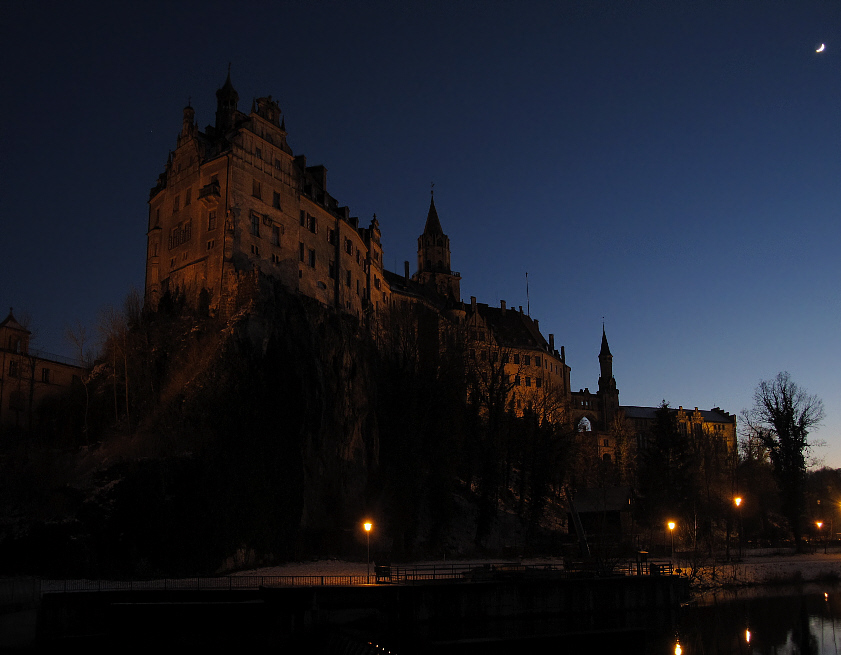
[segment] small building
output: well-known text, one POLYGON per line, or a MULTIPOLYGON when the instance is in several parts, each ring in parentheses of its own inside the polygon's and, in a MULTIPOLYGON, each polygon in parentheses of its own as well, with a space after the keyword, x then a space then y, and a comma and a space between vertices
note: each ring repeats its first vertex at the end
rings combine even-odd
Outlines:
POLYGON ((29 348, 31 332, 16 320, 11 309, 9 315, 0 324, 0 427, 15 427, 28 430, 33 426, 34 412, 40 402, 47 397, 66 390, 75 382, 80 382, 86 371, 81 362, 29 348))

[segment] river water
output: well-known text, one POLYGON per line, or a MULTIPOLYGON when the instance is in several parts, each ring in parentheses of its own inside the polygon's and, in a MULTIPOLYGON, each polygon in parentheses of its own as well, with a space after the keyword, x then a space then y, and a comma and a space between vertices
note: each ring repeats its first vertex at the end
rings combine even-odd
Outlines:
POLYGON ((676 646, 680 646, 680 655, 729 655, 733 654, 772 655, 833 655, 841 653, 841 587, 837 584, 808 584, 803 586, 762 588, 712 592, 698 596, 679 612, 673 634, 663 634, 654 639, 646 650, 651 653, 670 655, 678 653, 676 646))

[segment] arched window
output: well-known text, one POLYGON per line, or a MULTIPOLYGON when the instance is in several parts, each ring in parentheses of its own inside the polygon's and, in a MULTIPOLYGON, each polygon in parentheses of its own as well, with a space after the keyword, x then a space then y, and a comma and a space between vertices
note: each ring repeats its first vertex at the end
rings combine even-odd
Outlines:
POLYGON ((611 461, 611 456, 609 453, 605 453, 602 458, 605 463, 610 463, 611 461))

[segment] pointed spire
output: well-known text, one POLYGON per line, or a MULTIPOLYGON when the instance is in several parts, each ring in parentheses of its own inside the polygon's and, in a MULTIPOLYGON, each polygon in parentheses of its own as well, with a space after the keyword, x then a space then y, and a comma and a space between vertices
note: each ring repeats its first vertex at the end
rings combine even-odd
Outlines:
POLYGON ((424 230, 424 234, 443 234, 443 230, 434 204, 434 188, 432 191, 430 206, 424 230))
POLYGON ((605 327, 603 322, 603 332, 601 345, 600 356, 611 356, 608 343, 606 336, 605 327))

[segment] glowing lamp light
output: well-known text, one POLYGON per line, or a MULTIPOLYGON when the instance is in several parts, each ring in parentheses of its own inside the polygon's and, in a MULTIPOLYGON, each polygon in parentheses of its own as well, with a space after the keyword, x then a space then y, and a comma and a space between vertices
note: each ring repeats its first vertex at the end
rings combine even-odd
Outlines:
POLYGON ((681 646, 679 642, 676 642, 674 651, 674 655, 680 655, 682 654, 682 650, 681 646))
POLYGON ((748 643, 749 645, 751 638, 751 633, 749 629, 746 629, 745 633, 746 643, 748 643))
POLYGON ((823 523, 819 521, 815 523, 819 531, 822 527, 823 523))
POLYGON ((742 498, 740 497, 736 497, 734 500, 735 504, 737 508, 741 505, 742 501, 742 498))
POLYGON ((669 530, 674 530, 676 526, 676 523, 673 521, 669 521, 667 525, 668 525, 669 530))
POLYGON ((370 522, 365 522, 363 526, 366 532, 370 532, 372 528, 372 523, 370 522))

